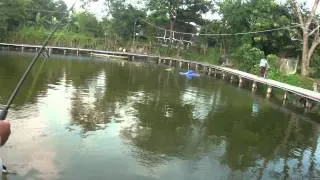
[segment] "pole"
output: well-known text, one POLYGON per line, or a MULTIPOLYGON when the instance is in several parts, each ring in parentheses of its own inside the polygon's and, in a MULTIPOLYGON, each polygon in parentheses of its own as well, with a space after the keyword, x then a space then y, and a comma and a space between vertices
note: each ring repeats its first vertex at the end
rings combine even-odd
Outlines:
POLYGON ((132 44, 134 45, 132 45, 134 49, 135 42, 136 30, 137 17, 134 22, 134 26, 133 37, 133 43, 132 44))
POLYGON ((104 31, 105 40, 104 47, 105 51, 107 49, 106 46, 106 37, 107 33, 105 32, 104 31))

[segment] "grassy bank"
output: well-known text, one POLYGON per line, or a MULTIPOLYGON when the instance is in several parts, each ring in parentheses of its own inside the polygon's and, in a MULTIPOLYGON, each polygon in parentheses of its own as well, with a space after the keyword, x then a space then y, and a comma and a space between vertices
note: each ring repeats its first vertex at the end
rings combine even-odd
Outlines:
MULTIPOLYGON (((271 65, 272 67, 268 75, 268 78, 271 79, 281 82, 300 87, 311 90, 313 90, 313 83, 316 81, 313 78, 300 76, 299 74, 290 75, 286 75, 279 72, 279 68, 278 63, 273 61, 277 61, 280 60, 273 55, 270 57, 271 61, 271 65), (272 59, 272 58, 276 58, 277 59, 272 59)), ((223 61, 219 52, 219 49, 213 48, 208 48, 208 50, 206 54, 201 54, 198 52, 194 50, 192 50, 185 52, 183 57, 188 60, 196 60, 202 62, 206 62, 218 65, 222 65, 223 61)), ((245 66, 238 62, 232 64, 234 64, 232 68, 241 70, 252 73, 257 75, 259 74, 259 70, 257 66, 260 59, 256 58, 255 61, 256 63, 252 69, 247 71, 242 68, 241 67, 245 66)), ((251 57, 248 58, 252 61, 251 57)))
POLYGON ((313 84, 315 80, 311 78, 305 77, 303 77, 299 75, 295 74, 296 75, 287 75, 289 76, 284 75, 280 75, 275 77, 274 80, 275 80, 289 84, 296 86, 301 87, 308 89, 313 90, 313 84))

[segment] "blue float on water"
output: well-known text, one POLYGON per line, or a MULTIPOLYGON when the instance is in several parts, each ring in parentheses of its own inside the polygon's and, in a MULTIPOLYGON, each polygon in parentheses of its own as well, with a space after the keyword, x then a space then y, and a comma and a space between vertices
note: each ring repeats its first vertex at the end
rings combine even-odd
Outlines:
POLYGON ((188 70, 187 72, 180 72, 181 75, 186 75, 188 77, 200 77, 200 74, 197 73, 192 70, 188 70))

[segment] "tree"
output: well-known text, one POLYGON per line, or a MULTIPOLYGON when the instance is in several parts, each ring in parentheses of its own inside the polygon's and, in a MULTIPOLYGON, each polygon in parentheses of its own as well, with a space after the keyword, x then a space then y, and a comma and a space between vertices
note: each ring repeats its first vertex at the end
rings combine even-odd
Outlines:
POLYGON ((68 10, 68 8, 66 4, 63 0, 58 0, 57 2, 56 0, 55 7, 55 11, 59 12, 55 14, 55 15, 58 21, 59 20, 63 17, 65 11, 66 13, 68 10))
MULTIPOLYGON (((284 6, 280 5, 273 0, 254 0, 250 1, 236 0, 226 0, 218 4, 220 8, 220 14, 222 15, 222 19, 221 28, 223 28, 225 33, 245 33, 255 31, 261 31, 269 29, 274 29, 290 25, 291 19, 288 9, 284 6)), ((275 31, 263 33, 251 34, 245 34, 235 37, 236 36, 228 37, 228 40, 230 42, 228 46, 234 49, 238 49, 240 45, 247 44, 251 44, 256 47, 263 50, 267 54, 286 54, 290 53, 294 51, 296 46, 292 46, 292 42, 289 34, 285 29, 280 31, 275 31)))
POLYGON ((74 14, 72 18, 73 20, 73 31, 77 33, 80 33, 88 35, 95 37, 101 37, 103 33, 102 32, 102 28, 99 23, 95 16, 93 14, 86 12, 82 12, 80 13, 74 14))
POLYGON ((209 11, 211 6, 211 2, 203 0, 192 0, 188 1, 176 0, 149 0, 147 4, 147 6, 151 11, 155 12, 159 12, 164 15, 168 17, 170 21, 170 34, 169 36, 170 40, 170 44, 172 41, 173 35, 172 31, 175 29, 175 25, 178 19, 185 24, 189 25, 192 23, 200 25, 204 22, 203 21, 201 15, 209 11))
POLYGON ((312 57, 313 54, 320 43, 320 37, 319 26, 320 28, 319 22, 316 18, 315 14, 318 6, 320 2, 320 0, 314 0, 313 5, 311 10, 308 14, 304 14, 302 11, 301 6, 296 0, 291 0, 292 3, 295 10, 295 12, 299 19, 300 26, 302 30, 303 46, 302 50, 301 69, 301 75, 303 76, 307 76, 309 75, 309 71, 310 61, 312 57))
POLYGON ((21 8, 23 7, 23 4, 24 2, 20 0, 4 0, 0 2, 0 40, 4 39, 6 37, 8 32, 13 30, 19 27, 22 23, 24 19, 24 14, 21 8))
POLYGON ((44 27, 49 28, 53 26, 56 22, 62 18, 63 14, 67 11, 67 7, 65 3, 61 0, 57 1, 49 0, 34 0, 30 1, 26 1, 25 7, 22 7, 25 9, 25 13, 26 19, 25 25, 30 26, 37 26, 35 27, 40 28, 44 27))
MULTIPOLYGON (((107 25, 104 28, 109 30, 109 33, 111 33, 111 35, 116 35, 121 37, 125 39, 128 39, 132 37, 134 30, 134 26, 138 19, 145 19, 147 16, 146 11, 138 9, 132 6, 131 4, 125 5, 125 2, 122 0, 108 0, 107 3, 109 11, 112 17, 110 20, 104 20, 109 22, 109 24, 103 23, 107 25)), ((141 22, 140 24, 136 24, 136 26, 141 25, 141 22)))

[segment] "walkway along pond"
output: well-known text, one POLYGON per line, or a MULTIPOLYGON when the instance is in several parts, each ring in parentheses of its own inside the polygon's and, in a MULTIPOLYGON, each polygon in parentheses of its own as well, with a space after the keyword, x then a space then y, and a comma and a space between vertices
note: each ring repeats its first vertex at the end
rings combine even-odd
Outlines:
MULTIPOLYGON (((223 79, 229 78, 231 82, 238 82, 239 87, 243 86, 244 81, 250 81, 252 85, 252 91, 255 92, 258 87, 258 83, 267 86, 266 95, 268 99, 271 95, 273 88, 277 88, 283 90, 283 104, 285 104, 288 99, 289 93, 296 95, 300 97, 306 108, 310 108, 315 104, 320 102, 320 93, 306 89, 279 82, 274 80, 262 78, 252 74, 237 70, 225 67, 199 62, 173 58, 169 57, 162 57, 154 55, 140 54, 121 52, 107 51, 88 49, 75 48, 63 47, 47 46, 49 56, 53 52, 59 53, 63 53, 65 55, 69 53, 76 54, 77 56, 82 55, 98 56, 109 55, 126 58, 129 60, 142 59, 154 61, 160 64, 165 64, 171 66, 181 67, 186 67, 189 69, 193 69, 199 72, 202 72, 211 76, 217 77, 219 75, 223 79)), ((0 43, 0 47, 4 48, 13 49, 20 49, 22 52, 28 49, 36 51, 42 47, 39 45, 18 44, 0 43)))

